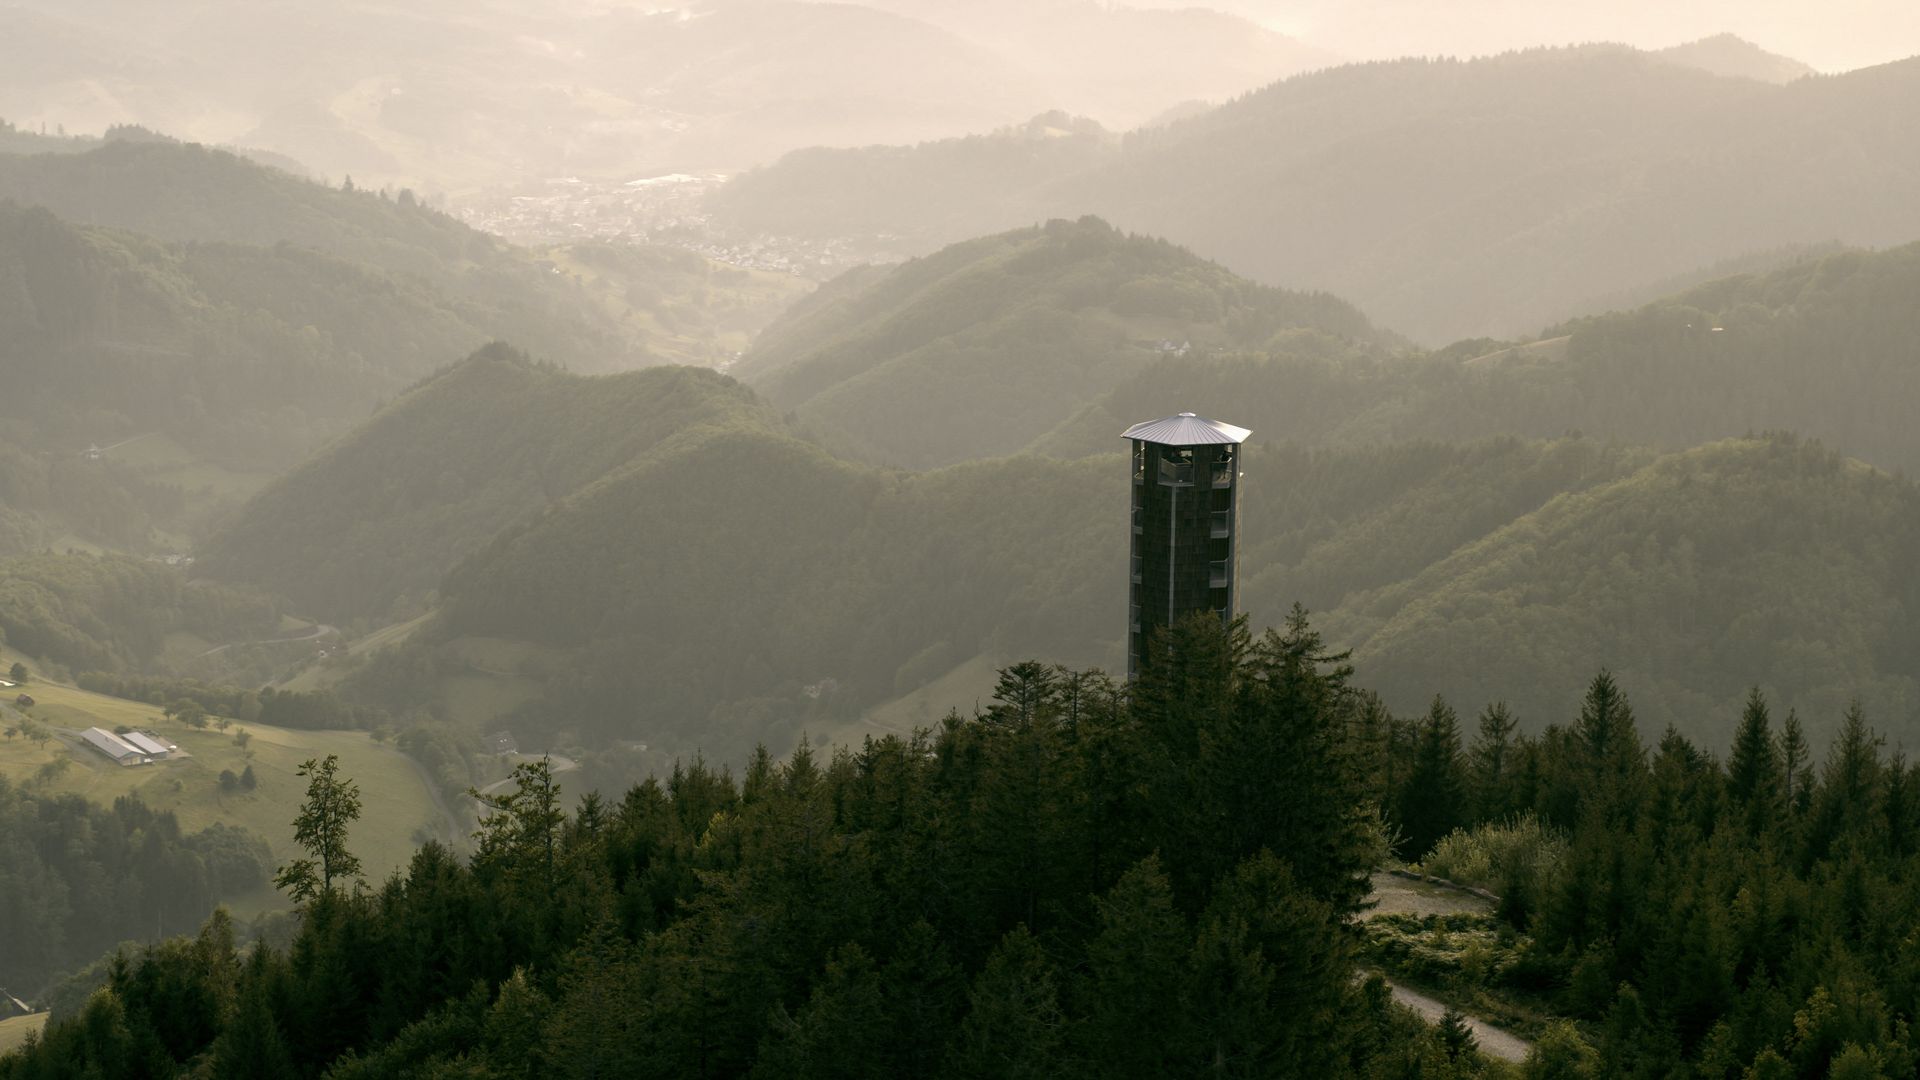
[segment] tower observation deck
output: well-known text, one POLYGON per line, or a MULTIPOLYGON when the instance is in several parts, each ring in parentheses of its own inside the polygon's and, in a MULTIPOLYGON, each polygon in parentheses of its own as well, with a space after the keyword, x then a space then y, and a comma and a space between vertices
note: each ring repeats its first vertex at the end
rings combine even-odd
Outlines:
POLYGON ((1128 677, 1135 677, 1153 635, 1195 612, 1215 612, 1224 624, 1233 617, 1236 600, 1238 455, 1250 430, 1184 412, 1178 415, 1134 425, 1121 435, 1131 442, 1131 530, 1128 677))

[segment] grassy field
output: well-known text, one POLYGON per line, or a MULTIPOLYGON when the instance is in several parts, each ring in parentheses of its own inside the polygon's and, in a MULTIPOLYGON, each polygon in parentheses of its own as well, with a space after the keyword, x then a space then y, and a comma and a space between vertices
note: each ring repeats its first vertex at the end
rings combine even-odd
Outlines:
MULTIPOLYGON (((228 732, 198 731, 161 717, 156 707, 35 680, 26 688, 37 701, 29 715, 43 726, 67 730, 124 725, 154 729, 191 756, 145 766, 121 767, 83 744, 57 737, 38 744, 20 736, 0 741, 0 775, 48 792, 77 794, 105 806, 121 795, 137 794, 150 806, 173 811, 189 833, 216 822, 247 826, 268 841, 278 862, 296 856, 291 824, 305 793, 305 782, 294 773, 301 761, 338 753, 343 774, 359 784, 363 815, 350 833, 349 847, 359 856, 370 879, 377 880, 409 861, 420 836, 446 837, 447 825, 420 773, 406 756, 362 732, 293 730, 236 723, 228 732), (238 773, 251 765, 258 783, 252 792, 223 793, 218 779, 223 769, 238 773), (246 747, 238 746, 233 735, 243 726, 251 733, 246 747)), ((273 902, 263 896, 248 904, 254 911, 273 902)))
POLYGON ((0 1055, 10 1052, 24 1042, 29 1033, 38 1033, 45 1025, 48 1014, 44 1012, 23 1016, 18 1016, 0 1021, 0 1055))

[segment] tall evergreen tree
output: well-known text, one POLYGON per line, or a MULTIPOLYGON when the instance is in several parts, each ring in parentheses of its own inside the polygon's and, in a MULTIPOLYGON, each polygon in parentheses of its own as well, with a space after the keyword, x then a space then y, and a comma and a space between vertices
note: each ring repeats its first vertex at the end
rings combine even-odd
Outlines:
POLYGON ((1060 1008, 1056 970, 1037 940, 1023 925, 1007 935, 992 953, 969 993, 969 1004, 949 1067, 949 1075, 966 1080, 1048 1080, 1060 1074, 1067 1022, 1060 1008))
POLYGON ((1415 860, 1427 853, 1435 842, 1467 821, 1466 777, 1461 758, 1457 716, 1444 700, 1436 696, 1420 727, 1414 765, 1399 794, 1396 809, 1396 822, 1403 838, 1402 855, 1415 860))
POLYGON ((1810 773, 1810 753, 1803 729, 1796 712, 1790 709, 1784 721, 1780 735, 1779 755, 1782 767, 1784 796, 1787 807, 1797 814, 1803 814, 1810 804, 1812 781, 1810 773))
POLYGON ((1469 755, 1469 775, 1473 815, 1479 821, 1502 821, 1517 813, 1521 806, 1517 799, 1512 776, 1514 769, 1514 737, 1518 722, 1503 701, 1488 704, 1478 719, 1477 730, 1469 755))
POLYGON ((1728 795, 1742 816, 1749 836, 1765 836, 1775 823, 1784 805, 1784 780, 1769 723, 1769 714, 1764 697, 1757 687, 1750 691, 1733 743, 1727 770, 1728 795))

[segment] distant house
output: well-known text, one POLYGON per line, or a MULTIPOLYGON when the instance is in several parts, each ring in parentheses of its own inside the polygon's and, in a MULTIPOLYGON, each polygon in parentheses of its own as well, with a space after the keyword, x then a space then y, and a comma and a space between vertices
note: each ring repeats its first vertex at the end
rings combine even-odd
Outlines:
POLYGON ((130 731, 120 736, 120 738, 154 760, 162 760, 178 748, 172 744, 163 742, 151 733, 139 731, 130 731))
POLYGON ((518 753, 517 741, 509 730, 501 730, 486 736, 484 741, 488 752, 494 754, 511 754, 518 753))
POLYGON ((94 727, 81 732, 81 737, 89 744, 119 765, 130 766, 151 763, 151 757, 119 735, 102 728, 94 727))

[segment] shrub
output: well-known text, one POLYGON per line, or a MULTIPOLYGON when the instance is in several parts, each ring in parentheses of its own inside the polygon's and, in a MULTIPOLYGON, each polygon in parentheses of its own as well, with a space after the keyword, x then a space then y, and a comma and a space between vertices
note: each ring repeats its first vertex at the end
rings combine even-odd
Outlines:
POLYGON ((1568 847, 1566 837, 1527 811, 1507 822, 1483 824, 1472 829, 1456 830, 1439 840, 1420 868, 1424 873, 1504 894, 1518 887, 1531 895, 1540 895, 1555 882, 1568 847))

